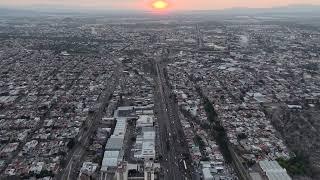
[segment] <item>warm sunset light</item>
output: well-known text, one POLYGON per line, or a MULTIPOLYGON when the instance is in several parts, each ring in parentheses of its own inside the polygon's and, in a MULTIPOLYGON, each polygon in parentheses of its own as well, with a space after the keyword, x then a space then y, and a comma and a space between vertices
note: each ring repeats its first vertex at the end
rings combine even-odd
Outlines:
POLYGON ((163 10, 168 8, 169 4, 165 1, 161 0, 156 0, 158 1, 154 1, 152 4, 152 7, 157 10, 163 10))

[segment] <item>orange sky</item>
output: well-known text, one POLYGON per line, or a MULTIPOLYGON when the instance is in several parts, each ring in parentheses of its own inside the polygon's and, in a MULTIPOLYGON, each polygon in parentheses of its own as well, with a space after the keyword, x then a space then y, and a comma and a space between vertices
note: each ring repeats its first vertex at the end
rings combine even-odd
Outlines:
MULTIPOLYGON (((215 9, 220 9, 236 7, 264 7, 283 6, 291 4, 316 4, 320 5, 320 0, 167 0, 170 4, 172 10, 197 10, 202 9, 206 10, 215 9)), ((91 8, 103 8, 128 9, 145 9, 149 7, 152 0, 0 0, 0 5, 17 5, 21 6, 44 5, 60 5, 64 7, 73 6, 78 6, 91 8)))

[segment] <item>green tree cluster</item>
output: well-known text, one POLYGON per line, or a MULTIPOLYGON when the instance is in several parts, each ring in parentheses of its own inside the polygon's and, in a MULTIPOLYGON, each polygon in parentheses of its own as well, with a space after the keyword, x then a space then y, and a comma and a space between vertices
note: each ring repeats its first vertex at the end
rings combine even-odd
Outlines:
POLYGON ((310 174, 310 170, 308 157, 305 156, 301 154, 297 154, 296 156, 289 159, 278 158, 277 161, 280 165, 281 167, 285 168, 290 175, 306 175, 310 174))

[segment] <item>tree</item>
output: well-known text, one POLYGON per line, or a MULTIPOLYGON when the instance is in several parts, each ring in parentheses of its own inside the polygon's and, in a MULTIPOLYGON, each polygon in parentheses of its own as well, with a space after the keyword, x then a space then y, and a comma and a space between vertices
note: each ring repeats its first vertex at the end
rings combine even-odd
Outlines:
POLYGON ((197 134, 194 138, 195 143, 198 145, 201 150, 203 150, 205 146, 205 144, 201 137, 198 135, 197 134))
POLYGON ((73 138, 68 142, 67 146, 70 150, 71 149, 74 147, 75 143, 76 143, 74 138, 73 138))
POLYGON ((281 158, 276 159, 276 160, 280 165, 281 166, 287 170, 290 175, 304 175, 311 174, 311 172, 309 172, 310 168, 309 166, 310 166, 309 158, 306 156, 300 153, 297 153, 297 155, 289 159, 285 159, 281 158))
POLYGON ((54 177, 54 175, 52 171, 44 170, 43 170, 39 173, 41 174, 37 174, 36 177, 37 178, 50 177, 48 176, 53 177, 54 177))

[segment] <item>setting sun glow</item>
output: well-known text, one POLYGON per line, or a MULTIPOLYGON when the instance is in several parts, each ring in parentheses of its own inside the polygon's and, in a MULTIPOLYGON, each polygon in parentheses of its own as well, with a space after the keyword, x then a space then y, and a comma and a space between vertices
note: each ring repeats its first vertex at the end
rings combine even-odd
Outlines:
POLYGON ((161 0, 156 0, 158 1, 154 1, 152 4, 152 7, 157 10, 163 10, 168 8, 169 4, 165 1, 161 0))

